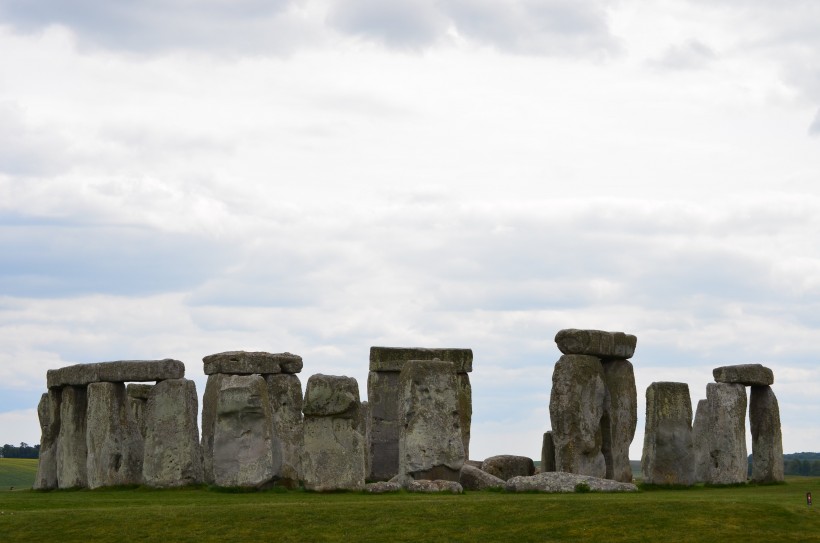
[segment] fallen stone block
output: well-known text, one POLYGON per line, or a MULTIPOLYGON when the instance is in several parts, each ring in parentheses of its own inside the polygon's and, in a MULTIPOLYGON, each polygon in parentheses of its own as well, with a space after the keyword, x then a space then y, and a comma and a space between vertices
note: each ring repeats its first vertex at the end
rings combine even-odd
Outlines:
POLYGON ((772 370, 760 364, 746 364, 742 365, 723 366, 713 369, 713 376, 716 382, 741 384, 745 386, 768 386, 773 384, 774 380, 772 370))
POLYGON ((535 474, 535 468, 533 460, 527 457, 512 455, 497 455, 485 459, 482 464, 481 470, 488 474, 492 475, 506 481, 515 476, 530 476, 535 474))
POLYGON ((463 493, 463 488, 458 482, 449 480, 409 480, 405 487, 408 492, 419 493, 438 493, 461 494, 463 493))
POLYGON ((577 474, 562 472, 546 472, 526 477, 521 476, 510 479, 505 486, 505 490, 509 492, 530 492, 534 491, 550 493, 568 493, 588 490, 598 492, 633 492, 639 490, 634 484, 615 481, 577 474))
POLYGON ((460 475, 459 482, 465 490, 483 490, 493 488, 504 488, 506 481, 494 475, 487 473, 480 469, 466 463, 462 468, 460 475))
POLYGON ((159 381, 167 379, 178 379, 184 377, 185 367, 181 361, 169 359, 161 360, 137 361, 118 361, 84 364, 80 364, 47 371, 47 383, 49 388, 57 388, 67 386, 83 386, 96 382, 120 382, 159 381))
POLYGON ((634 354, 637 341, 636 336, 619 332, 609 332, 597 330, 565 329, 556 333, 555 341, 560 351, 566 355, 586 355, 593 356, 603 359, 630 359, 634 354))
POLYGON ((284 373, 291 374, 300 373, 303 367, 303 362, 300 356, 289 353, 280 353, 276 354, 264 352, 228 351, 207 356, 203 358, 205 375, 220 374, 228 374, 241 375, 258 374, 263 375, 284 373))
POLYGON ((375 494, 379 494, 395 492, 399 492, 402 488, 400 484, 396 482, 379 481, 379 482, 370 483, 366 484, 364 489, 366 493, 375 494))

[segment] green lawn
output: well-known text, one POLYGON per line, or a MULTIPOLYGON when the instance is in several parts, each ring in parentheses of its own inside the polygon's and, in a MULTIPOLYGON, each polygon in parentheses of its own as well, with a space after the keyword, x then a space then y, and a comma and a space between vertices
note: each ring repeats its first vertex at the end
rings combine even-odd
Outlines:
POLYGON ((194 489, 160 491, 148 489, 44 492, 26 491, 0 493, 0 541, 32 541, 57 539, 63 541, 252 541, 414 541, 590 541, 676 541, 820 541, 820 505, 808 508, 804 493, 814 490, 820 497, 820 478, 796 478, 783 485, 677 490, 649 490, 634 494, 602 494, 592 493, 561 495, 472 492, 460 496, 406 494, 373 496, 354 493, 318 494, 296 491, 237 494, 194 489))
MULTIPOLYGON (((33 459, 0 458, 0 492, 10 491, 12 487, 15 491, 21 489, 30 489, 34 482, 36 474, 38 459, 33 459)), ((3 538, 0 534, 0 542, 3 538)))

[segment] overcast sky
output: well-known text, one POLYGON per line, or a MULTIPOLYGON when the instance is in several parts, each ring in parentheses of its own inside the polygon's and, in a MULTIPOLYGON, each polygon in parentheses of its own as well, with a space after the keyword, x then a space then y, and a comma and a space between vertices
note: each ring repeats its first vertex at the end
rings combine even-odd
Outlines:
POLYGON ((686 381, 695 406, 718 365, 761 362, 774 370, 786 452, 820 450, 820 27, 820 3, 814 1, 464 0, 152 0, 0 0, 0 443, 40 442, 35 409, 49 368, 107 360, 180 358, 203 393, 202 356, 228 350, 290 351, 304 357, 303 385, 314 372, 355 376, 365 399, 369 347, 374 346, 472 347, 474 353, 472 455, 476 459, 503 453, 540 457, 541 436, 550 426, 548 407, 553 365, 560 355, 552 338, 563 327, 626 331, 639 337, 634 363, 639 393, 639 422, 630 457, 642 454, 645 388, 653 381, 686 381))

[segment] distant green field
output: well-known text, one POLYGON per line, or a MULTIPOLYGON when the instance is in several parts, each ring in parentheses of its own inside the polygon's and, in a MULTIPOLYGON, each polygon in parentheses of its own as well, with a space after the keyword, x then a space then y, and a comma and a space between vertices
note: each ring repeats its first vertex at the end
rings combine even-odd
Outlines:
POLYGON ((9 491, 13 488, 16 490, 23 489, 30 489, 35 481, 38 459, 26 459, 0 458, 0 492, 9 491))
POLYGON ((509 494, 501 492, 470 492, 460 496, 407 494, 367 495, 356 493, 315 494, 300 491, 247 493, 225 493, 200 488, 176 490, 110 489, 93 491, 7 492, 0 494, 0 539, 4 541, 32 541, 58 539, 62 541, 228 541, 315 541, 342 542, 511 541, 653 542, 820 541, 820 506, 807 507, 805 497, 807 490, 820 494, 820 478, 793 478, 783 485, 716 488, 697 487, 684 490, 648 490, 631 494, 509 494))

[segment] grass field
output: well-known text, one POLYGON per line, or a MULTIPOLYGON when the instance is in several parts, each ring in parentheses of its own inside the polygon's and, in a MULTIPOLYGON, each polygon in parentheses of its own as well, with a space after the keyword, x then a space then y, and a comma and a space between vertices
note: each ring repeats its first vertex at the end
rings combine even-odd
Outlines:
MULTIPOLYGON (((13 488, 16 490, 23 489, 30 489, 34 482, 36 474, 38 459, 26 459, 0 458, 0 492, 9 491, 13 488)), ((0 535, 0 542, 2 537, 0 535)))
POLYGON ((345 541, 416 541, 588 541, 592 542, 651 541, 721 541, 820 541, 820 506, 807 507, 805 493, 814 490, 820 495, 820 478, 795 478, 782 485, 717 488, 696 487, 684 490, 647 490, 633 494, 606 494, 590 493, 561 495, 470 492, 460 496, 400 494, 374 496, 355 493, 318 494, 298 491, 246 493, 227 493, 199 488, 161 491, 142 488, 44 492, 20 491, 0 493, 0 541, 154 541, 345 541))

